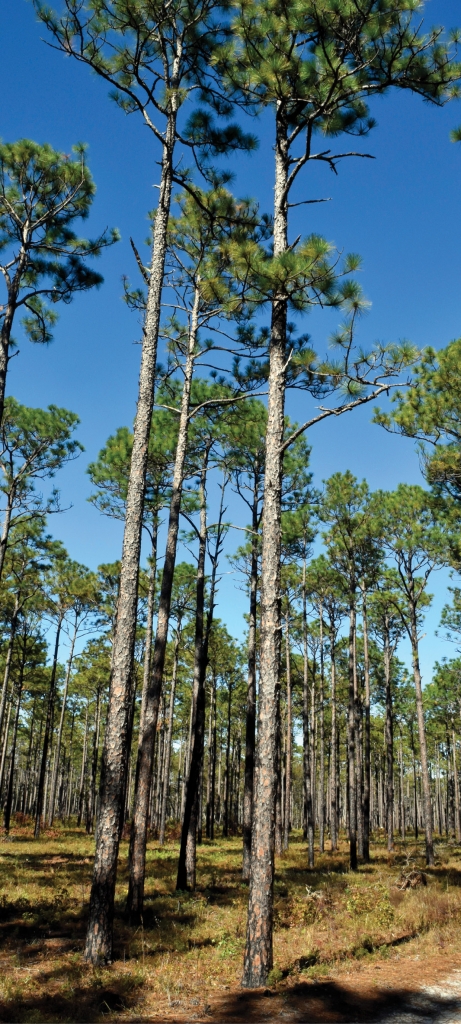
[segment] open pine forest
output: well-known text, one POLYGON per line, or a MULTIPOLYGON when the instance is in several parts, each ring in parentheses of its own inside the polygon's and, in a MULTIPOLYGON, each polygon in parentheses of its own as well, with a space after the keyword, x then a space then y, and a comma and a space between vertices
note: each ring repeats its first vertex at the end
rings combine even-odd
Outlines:
MULTIPOLYGON (((127 166, 156 196, 141 225, 134 214, 127 238, 101 222, 91 156, 83 142, 62 153, 50 117, 48 138, 0 141, 0 485, 3 521, 0 545, 0 1020, 8 1022, 133 1020, 310 1021, 385 1021, 420 991, 461 968, 461 340, 370 341, 359 255, 348 253, 337 233, 311 231, 311 210, 327 200, 326 171, 340 185, 351 164, 370 174, 376 110, 391 102, 395 126, 407 101, 433 124, 460 91, 459 33, 428 25, 417 0, 76 0, 24 1, 17 23, 31 31, 59 98, 60 76, 74 75, 71 107, 93 124, 78 83, 90 80, 130 123, 144 155, 124 144, 127 166), (106 290, 122 247, 125 261, 118 302, 136 335, 137 394, 125 423, 119 411, 84 455, 85 415, 62 407, 59 387, 46 409, 30 402, 29 347, 65 346, 87 301, 97 311, 92 344, 108 352, 101 410, 113 381, 130 389, 105 324, 106 290), (357 474, 345 427, 355 418, 376 440, 371 484, 357 474), (59 538, 70 505, 65 488, 83 461, 88 502, 71 544, 59 538), (335 472, 314 472, 314 456, 326 429, 336 456, 335 472), (89 524, 104 521, 112 560, 96 555, 89 524), (257 184, 269 173, 274 206, 266 212, 257 184), (378 445, 393 453, 392 476, 378 445), (243 166, 250 186, 239 194, 243 166)), ((453 105, 448 158, 457 158, 461 138, 453 105)), ((441 1009, 434 987, 425 995, 426 1021, 441 1009)), ((100 353, 86 372, 91 396, 100 353)), ((435 264, 440 255, 429 231, 425 241, 435 264)), ((397 133, 389 158, 399 164, 397 133)), ((132 216, 128 191, 122 217, 132 216)))

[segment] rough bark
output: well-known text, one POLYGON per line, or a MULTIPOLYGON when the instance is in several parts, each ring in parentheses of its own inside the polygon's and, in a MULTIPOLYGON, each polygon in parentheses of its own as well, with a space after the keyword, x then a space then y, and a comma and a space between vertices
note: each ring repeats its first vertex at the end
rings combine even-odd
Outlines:
MULTIPOLYGON (((428 765, 426 737, 424 715, 421 677, 419 661, 419 651, 416 606, 410 602, 410 614, 411 618, 410 627, 414 681, 415 685, 417 718, 422 780, 425 837, 426 855, 426 863, 431 867, 434 863, 434 857, 432 811, 430 781, 428 765)), ((411 593, 411 583, 409 588, 411 593)))
POLYGON ((244 791, 243 802, 243 847, 242 880, 248 882, 250 874, 252 823, 256 728, 256 625, 257 603, 258 551, 258 481, 259 475, 256 470, 254 480, 252 517, 250 588, 248 652, 247 703, 246 708, 245 741, 244 791))
POLYGON ((338 771, 337 764, 337 719, 336 696, 336 678, 335 647, 334 640, 332 637, 330 645, 331 679, 331 748, 330 769, 331 773, 330 780, 330 816, 331 852, 336 851, 338 843, 338 814, 337 793, 338 789, 337 776, 338 771))
POLYGON ((168 635, 168 630, 179 527, 181 502, 188 434, 190 401, 198 321, 199 293, 197 289, 192 314, 188 353, 184 373, 184 381, 179 422, 179 427, 171 494, 167 537, 158 613, 155 643, 152 661, 152 670, 148 688, 145 697, 144 712, 139 738, 135 788, 135 802, 130 843, 130 871, 127 907, 131 920, 140 920, 142 916, 144 892, 145 862, 149 802, 156 731, 168 635))
POLYGON ((323 605, 321 601, 319 610, 320 616, 320 760, 319 783, 319 853, 324 854, 325 801, 325 738, 324 715, 324 652, 323 629, 323 605))
POLYGON ((348 796, 349 818, 350 870, 357 870, 357 799, 355 753, 356 703, 355 692, 355 661, 354 654, 356 614, 355 605, 355 589, 350 594, 349 648, 348 670, 349 688, 348 719, 348 796))
POLYGON ((176 100, 169 114, 163 147, 160 189, 154 227, 154 235, 138 391, 138 398, 127 496, 118 603, 114 633, 109 698, 101 771, 100 803, 96 835, 96 849, 84 959, 94 965, 112 960, 112 935, 115 891, 120 830, 125 800, 129 734, 131 723, 132 674, 137 614, 138 583, 149 438, 152 418, 162 291, 173 174, 173 155, 176 132, 176 100))
POLYGON ((371 747, 370 724, 370 682, 368 636, 368 625, 366 595, 366 589, 362 584, 362 623, 363 629, 365 694, 364 707, 364 767, 363 790, 363 860, 368 863, 370 859, 369 845, 370 839, 370 801, 371 779, 371 747))
POLYGON ((286 744, 285 796, 284 823, 283 848, 288 849, 291 824, 291 782, 292 760, 292 693, 291 670, 290 645, 289 622, 289 610, 287 609, 285 619, 286 629, 285 633, 286 671, 287 701, 286 744))
MULTIPOLYGON (((274 821, 276 782, 275 773, 277 704, 279 699, 280 654, 281 640, 280 603, 281 495, 286 357, 287 302, 283 295, 275 295, 272 306, 269 358, 268 413, 266 439, 264 502, 262 542, 260 677, 252 846, 246 943, 242 984, 246 987, 256 987, 265 984, 273 962, 272 930, 273 924, 274 821)), ((274 220, 274 254, 278 255, 287 249, 287 183, 288 161, 287 131, 279 104, 276 117, 274 220)))
POLYGON ((314 821, 312 797, 311 770, 310 739, 309 688, 309 674, 307 632, 307 605, 306 582, 306 564, 304 559, 303 566, 303 575, 302 594, 303 610, 302 614, 303 620, 303 772, 305 832, 308 843, 308 865, 309 869, 314 869, 314 821))
POLYGON ((394 766, 393 737, 393 708, 391 684, 391 655, 388 625, 386 621, 384 640, 384 664, 385 686, 385 705, 386 709, 385 724, 386 772, 386 823, 387 845, 388 851, 392 851, 394 847, 394 766))

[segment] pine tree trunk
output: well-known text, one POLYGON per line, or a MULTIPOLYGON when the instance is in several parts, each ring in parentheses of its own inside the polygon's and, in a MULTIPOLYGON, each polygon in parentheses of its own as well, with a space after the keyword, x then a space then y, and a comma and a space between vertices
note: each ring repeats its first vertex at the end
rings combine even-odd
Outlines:
POLYGON ((336 694, 336 680, 335 647, 334 640, 330 639, 330 646, 331 678, 331 750, 330 769, 331 773, 330 778, 331 808, 330 812, 331 818, 331 823, 330 827, 331 835, 331 852, 336 851, 338 844, 339 821, 338 810, 338 803, 337 799, 338 787, 337 775, 338 771, 337 762, 337 717, 336 694))
MULTIPOLYGON (((312 798, 311 767, 310 745, 309 686, 308 677, 309 671, 307 633, 307 606, 306 583, 306 563, 304 559, 303 564, 303 581, 302 585, 303 617, 303 774, 304 796, 304 811, 305 831, 308 844, 308 868, 314 869, 314 822, 312 798)), ((315 688, 315 678, 312 684, 315 688)), ((315 666, 313 666, 313 674, 315 671, 315 666)))
POLYGON ((459 781, 458 774, 456 752, 456 735, 454 730, 452 727, 452 747, 453 767, 454 789, 455 811, 455 835, 457 844, 461 843, 461 832, 460 809, 459 781))
POLYGON ((320 761, 319 784, 319 853, 324 854, 325 803, 325 739, 324 716, 324 650, 323 627, 323 605, 321 601, 320 606, 320 761))
MULTIPOLYGON (((7 502, 0 541, 0 581, 2 577, 7 547, 13 507, 13 494, 11 490, 8 494, 7 502)), ((4 406, 4 402, 0 394, 0 423, 2 422, 4 406)), ((0 368, 0 381, 1 379, 1 366, 0 368)))
POLYGON ((289 836, 291 825, 291 802, 292 792, 291 779, 292 757, 292 695, 291 672, 290 642, 289 629, 289 613, 288 606, 285 619, 286 625, 285 638, 286 666, 287 704, 286 743, 285 798, 283 848, 287 851, 289 843, 289 836))
POLYGON ((17 686, 16 707, 16 711, 13 729, 12 746, 11 745, 9 774, 6 800, 4 808, 4 829, 6 834, 9 833, 13 793, 13 787, 16 749, 19 719, 22 692, 25 661, 25 656, 21 660, 20 672, 17 686))
POLYGON ((230 756, 231 734, 232 681, 229 677, 228 684, 228 697, 227 720, 226 755, 225 768, 225 780, 223 806, 223 830, 222 834, 225 839, 229 834, 229 815, 230 793, 230 756))
POLYGON ((175 697, 181 633, 180 625, 178 624, 174 647, 173 665, 170 696, 168 722, 165 752, 165 763, 163 783, 163 791, 161 805, 161 813, 159 833, 159 839, 160 845, 163 845, 165 840, 165 829, 167 814, 167 807, 169 792, 171 749, 174 715, 174 707, 175 697))
POLYGON ((130 872, 127 907, 131 920, 138 921, 142 918, 143 904, 148 814, 155 739, 167 644, 169 620, 179 527, 181 502, 189 424, 190 397, 194 365, 194 355, 197 337, 200 294, 197 288, 195 295, 188 346, 188 354, 184 371, 184 380, 170 506, 167 538, 158 613, 156 634, 150 682, 145 698, 143 721, 140 729, 135 784, 135 803, 130 843, 129 868, 130 872))
POLYGON ((88 723, 89 707, 87 702, 85 722, 84 740, 82 754, 82 760, 78 802, 78 809, 77 826, 80 827, 82 821, 84 806, 85 782, 87 766, 86 764, 87 756, 88 728, 88 723))
POLYGON ((3 421, 8 364, 10 359, 9 351, 14 318, 17 306, 22 278, 27 266, 27 252, 24 245, 21 245, 13 277, 8 284, 7 304, 4 308, 4 313, 0 336, 0 426, 3 421))
POLYGON ((256 469, 254 478, 252 517, 251 553, 248 653, 247 701, 246 710, 244 789, 243 806, 243 849, 242 880, 248 882, 250 875, 252 825, 253 815, 253 797, 256 731, 256 625, 257 603, 258 563, 258 503, 257 499, 258 493, 259 473, 256 469))
POLYGON ((60 719, 56 747, 54 768, 52 778, 49 806, 49 819, 48 823, 50 827, 52 826, 55 812, 56 792, 58 774, 62 739, 68 688, 78 627, 77 621, 76 621, 72 638, 70 652, 66 672, 60 719))
MULTIPOLYGON (((286 356, 287 301, 283 295, 276 295, 273 299, 269 361, 268 410, 266 438, 264 500, 262 543, 260 676, 252 844, 247 931, 242 984, 251 988, 265 984, 273 963, 273 946, 272 941, 273 919, 274 832, 276 784, 275 778, 277 710, 280 680, 280 584, 282 445, 283 441, 286 356)), ((276 117, 274 220, 274 256, 287 250, 287 178, 289 162, 286 125, 283 121, 279 104, 276 117)))
POLYGON ((19 596, 16 595, 13 613, 11 621, 10 632, 6 657, 3 681, 2 690, 0 701, 0 736, 2 732, 5 712, 8 695, 8 690, 13 648, 17 625, 19 610, 19 596))
POLYGON ((146 627, 144 647, 143 682, 141 699, 140 722, 140 734, 142 733, 147 695, 149 684, 152 655, 153 624, 155 600, 157 565, 158 515, 154 514, 152 526, 151 545, 151 562, 149 576, 149 582, 147 598, 146 621, 146 627))
POLYGON ((354 647, 355 643, 355 590, 352 590, 350 596, 349 654, 348 665, 349 688, 348 723, 348 796, 349 818, 350 870, 357 870, 357 801, 356 778, 355 751, 356 707, 356 698, 355 691, 356 687, 354 647))
POLYGON ((364 709, 365 713, 364 720, 364 768, 363 791, 363 860, 369 864, 370 856, 369 846, 370 842, 370 802, 371 780, 371 748, 370 725, 370 682, 368 636, 368 627, 366 593, 365 585, 362 583, 362 623, 363 629, 365 694, 364 709))
POLYGON ((193 685, 191 727, 191 743, 179 858, 176 888, 181 891, 188 890, 189 882, 195 884, 195 832, 198 810, 198 787, 200 775, 203 747, 205 720, 205 680, 207 653, 204 649, 205 645, 204 611, 205 589, 205 565, 207 532, 206 525, 206 500, 205 491, 209 452, 208 447, 203 456, 200 484, 200 516, 199 551, 197 569, 196 598, 194 674, 193 685), (193 828, 194 832, 193 838, 191 832, 193 828))
POLYGON ((115 890, 121 824, 125 800, 131 717, 132 676, 137 615, 138 582, 149 437, 151 427, 163 280, 173 173, 173 153, 176 134, 176 99, 172 98, 174 109, 170 107, 162 156, 162 168, 158 206, 156 212, 149 287, 145 320, 138 396, 128 488, 117 613, 113 640, 110 688, 101 773, 100 802, 96 838, 96 847, 88 925, 84 955, 85 960, 95 965, 112 961, 112 937, 115 890))
POLYGON ((394 847, 394 763, 393 740, 393 712, 391 682, 391 656, 388 625, 386 617, 386 628, 384 640, 384 664, 385 686, 385 704, 386 708, 385 727, 386 763, 386 823, 387 845, 388 851, 392 851, 394 847))
POLYGON ((422 780, 425 836, 426 846, 426 864, 432 866, 434 863, 434 856, 431 793, 428 764, 421 677, 419 659, 416 606, 410 604, 411 622, 411 639, 413 668, 416 696, 416 704, 422 780))
POLYGON ((96 701, 95 720, 93 740, 93 749, 91 769, 90 786, 88 805, 88 814, 86 826, 86 830, 89 835, 93 832, 95 811, 96 807, 96 785, 98 762, 99 747, 100 727, 100 714, 101 692, 99 686, 97 690, 96 701))
POLYGON ((44 800, 45 781, 47 768, 48 750, 51 737, 53 713, 54 709, 56 673, 57 669, 60 634, 63 620, 62 614, 58 620, 55 642, 53 661, 48 695, 42 753, 38 785, 34 837, 38 840, 40 833, 42 810, 46 808, 46 804, 44 800))

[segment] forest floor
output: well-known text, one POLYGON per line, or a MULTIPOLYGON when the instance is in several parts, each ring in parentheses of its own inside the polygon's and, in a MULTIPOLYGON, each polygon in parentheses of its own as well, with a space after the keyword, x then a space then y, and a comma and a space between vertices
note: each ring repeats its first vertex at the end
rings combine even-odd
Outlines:
MULTIPOLYGON (((127 841, 121 844, 116 910, 114 964, 94 970, 81 961, 92 869, 93 839, 77 828, 48 829, 37 842, 32 839, 32 825, 27 823, 13 827, 9 837, 0 840, 0 1022, 78 1022, 127 1021, 308 1022, 399 1021, 403 1005, 417 1006, 421 985, 434 986, 450 975, 461 980, 461 848, 438 840, 436 866, 413 880, 425 883, 402 891, 402 874, 423 869, 423 846, 411 838, 388 855, 381 837, 372 844, 371 863, 350 874, 345 841, 337 854, 318 855, 315 871, 306 870, 307 851, 300 835, 294 835, 288 852, 276 863, 274 959, 275 967, 266 989, 249 992, 239 987, 245 931, 247 888, 240 880, 241 838, 206 840, 198 851, 198 885, 196 893, 175 893, 178 844, 172 839, 161 849, 156 841, 149 842, 144 928, 131 928, 122 914, 127 885, 127 841)), ((426 1017, 404 1016, 402 1020, 461 1020, 461 1016, 436 1017, 439 1009, 461 1008, 461 981, 458 996, 441 1003, 435 989, 425 994, 426 1017)))

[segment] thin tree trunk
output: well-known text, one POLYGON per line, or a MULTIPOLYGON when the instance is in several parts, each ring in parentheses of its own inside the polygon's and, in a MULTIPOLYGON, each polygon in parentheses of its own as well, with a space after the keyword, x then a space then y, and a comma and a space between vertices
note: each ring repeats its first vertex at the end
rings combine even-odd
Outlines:
POLYGON ((188 436, 190 400, 194 365, 194 357, 197 335, 200 294, 196 289, 189 338, 188 354, 184 371, 184 378, 170 506, 167 538, 157 621, 157 626, 150 683, 146 694, 143 720, 139 738, 135 787, 136 795, 130 843, 129 868, 130 872, 127 907, 131 920, 141 920, 143 907, 146 846, 149 802, 156 730, 168 635, 168 630, 179 527, 181 501, 188 436))
POLYGON ((54 768, 52 778, 49 806, 49 819, 48 823, 50 827, 52 826, 55 812, 56 792, 60 755, 68 689, 68 688, 78 627, 77 621, 76 621, 72 638, 70 652, 66 672, 61 711, 55 754, 54 768))
POLYGON ((362 582, 362 619, 364 654, 364 680, 365 684, 364 719, 364 767, 363 790, 363 859, 368 864, 370 859, 370 802, 371 780, 371 747, 370 724, 370 683, 369 660, 368 627, 366 593, 365 584, 362 582))
POLYGON ((291 804, 292 788, 291 784, 292 740, 292 694, 291 671, 290 645, 289 624, 289 610, 287 605, 285 620, 286 625, 285 636, 287 703, 286 744, 285 798, 283 848, 287 851, 289 843, 289 836, 291 825, 291 804))
POLYGON ((163 790, 161 806, 161 813, 159 833, 159 839, 160 845, 163 845, 165 840, 165 829, 167 814, 167 807, 169 791, 170 772, 171 750, 172 737, 174 717, 174 708, 180 644, 181 634, 180 624, 178 624, 177 632, 175 637, 173 663, 169 708, 167 733, 165 751, 165 762, 163 784, 163 790))
MULTIPOLYGON (((269 361, 268 411, 266 438, 264 500, 262 544, 260 674, 252 846, 246 943, 242 984, 250 988, 265 985, 273 963, 273 901, 275 798, 276 794, 276 734, 279 691, 281 638, 280 631, 281 484, 282 480, 286 351, 287 300, 282 294, 273 299, 269 361)), ((277 110, 275 155, 276 167, 274 198, 274 256, 278 255, 287 249, 287 212, 288 162, 287 127, 283 120, 279 103, 277 110)))
POLYGON ((225 763, 225 782, 223 806, 223 830, 222 834, 225 839, 229 834, 229 815, 230 793, 230 755, 231 733, 231 720, 232 698, 232 681, 230 677, 228 683, 228 697, 227 720, 226 758, 225 763))
POLYGON ((2 690, 0 701, 0 736, 2 732, 5 711, 8 695, 8 689, 12 655, 17 625, 19 610, 19 595, 16 595, 14 608, 11 622, 10 633, 6 657, 3 681, 2 690))
MULTIPOLYGON (((304 558, 303 565, 303 581, 302 585, 303 617, 303 774, 304 796, 304 815, 306 834, 308 845, 308 868, 314 869, 314 822, 312 796, 311 771, 309 712, 309 688, 308 675, 309 671, 307 635, 307 606, 306 583, 306 563, 304 558)), ((313 664, 313 673, 316 668, 313 664)), ((313 685, 315 686, 315 679, 313 685)))
POLYGON ((98 686, 96 698, 95 722, 93 740, 93 748, 88 806, 88 812, 86 826, 86 830, 89 835, 93 832, 94 818, 96 803, 96 785, 98 762, 99 747, 100 727, 100 715, 101 693, 100 687, 98 686))
POLYGON ((330 767, 331 773, 330 792, 331 808, 330 812, 331 820, 330 830, 331 834, 331 852, 336 851, 338 843, 338 807, 337 794, 338 790, 337 773, 337 718, 336 695, 336 679, 335 646, 333 636, 330 641, 331 683, 331 752, 330 767))
POLYGON ((257 484, 258 476, 255 471, 252 516, 251 554, 250 585, 249 631, 248 636, 248 666, 245 735, 245 757, 243 811, 243 849, 242 880, 248 882, 250 875, 252 824, 256 729, 256 626, 257 604, 258 550, 258 510, 256 497, 258 488, 257 484))
MULTIPOLYGON (((201 798, 203 767, 205 725, 205 680, 208 661, 208 650, 214 610, 217 582, 217 571, 219 556, 222 549, 224 502, 224 494, 227 481, 225 477, 222 487, 214 553, 210 557, 212 564, 209 604, 205 629, 203 629, 204 571, 205 558, 203 553, 203 577, 197 590, 197 607, 202 602, 201 623, 196 634, 196 663, 197 681, 194 691, 197 695, 196 705, 197 709, 193 737, 193 743, 187 787, 185 809, 178 866, 177 889, 189 888, 194 891, 196 883, 196 858, 197 824, 201 830, 202 802, 201 798), (201 635, 202 640, 200 646, 198 640, 201 635)), ((201 506, 200 547, 203 536, 206 542, 206 496, 205 492, 207 463, 205 459, 201 487, 201 506)))
POLYGON ((431 866, 434 864, 434 858, 433 835, 431 793, 427 754, 427 750, 424 715, 418 644, 416 608, 410 604, 411 618, 411 637, 413 668, 416 696, 416 704, 422 779, 425 837, 426 845, 426 863, 431 866))
POLYGON ((59 644, 63 616, 60 615, 57 626, 53 659, 47 704, 42 754, 38 785, 34 837, 38 839, 40 833, 42 810, 45 806, 44 799, 45 779, 47 766, 48 750, 51 737, 52 723, 54 707, 56 674, 57 668, 59 644))
POLYGON ((456 752, 456 737, 454 729, 452 727, 452 747, 453 767, 454 789, 455 811, 455 831, 456 841, 459 845, 461 841, 460 801, 459 786, 456 752))
POLYGON ((386 823, 387 845, 388 852, 394 849, 394 763, 393 740, 393 711, 391 681, 391 655, 388 623, 386 615, 386 622, 384 642, 384 664, 385 686, 385 704, 386 708, 385 727, 386 769, 386 823))
POLYGON ((170 106, 162 155, 162 167, 158 206, 156 212, 149 287, 145 320, 138 396, 128 488, 117 613, 113 641, 110 688, 101 773, 100 800, 96 839, 96 848, 84 958, 94 965, 112 961, 112 937, 115 889, 121 822, 124 808, 131 718, 132 675, 137 615, 138 583, 149 438, 152 418, 162 291, 173 174, 173 153, 176 134, 176 118, 177 98, 169 99, 170 106))
POLYGON ((18 727, 21 701, 25 660, 25 656, 21 663, 20 672, 17 689, 17 696, 16 711, 13 729, 12 746, 11 745, 10 760, 9 775, 6 799, 4 810, 4 829, 6 834, 9 833, 13 793, 13 786, 15 761, 18 727))
POLYGON ((205 693, 206 653, 204 649, 205 636, 204 621, 206 533, 206 499, 205 488, 209 453, 210 449, 206 448, 202 463, 200 486, 200 521, 196 592, 195 646, 194 672, 192 702, 191 740, 185 802, 178 867, 176 888, 184 892, 190 886, 195 887, 195 859, 190 856, 190 830, 196 827, 198 792, 205 721, 205 693))
POLYGON ((79 788, 78 811, 77 826, 80 827, 82 819, 84 806, 85 780, 87 767, 86 765, 87 753, 88 731, 88 724, 89 706, 87 701, 85 723, 84 740, 82 754, 82 762, 79 788))
POLYGON ((319 784, 319 853, 324 854, 325 803, 325 748, 324 705, 325 694, 324 693, 324 649, 323 626, 323 603, 320 601, 320 710, 320 761, 319 784))
POLYGON ((354 649, 355 639, 355 590, 351 590, 350 599, 349 651, 348 669, 349 683, 348 728, 348 795, 349 817, 350 870, 357 870, 357 818, 356 814, 357 808, 356 773, 355 756, 355 728, 356 724, 355 667, 354 649))

